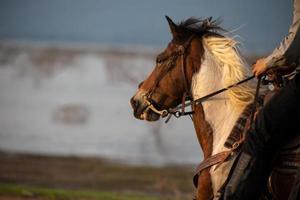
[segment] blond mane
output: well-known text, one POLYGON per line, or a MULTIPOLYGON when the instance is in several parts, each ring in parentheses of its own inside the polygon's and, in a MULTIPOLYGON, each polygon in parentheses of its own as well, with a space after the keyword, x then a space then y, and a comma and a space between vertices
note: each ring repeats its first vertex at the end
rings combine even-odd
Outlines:
MULTIPOLYGON (((228 86, 246 78, 246 77, 251 76, 251 72, 239 54, 237 46, 238 42, 232 38, 226 37, 210 36, 206 36, 208 37, 203 37, 203 44, 205 45, 205 49, 209 50, 215 59, 222 73, 222 79, 224 86, 228 86)), ((227 93, 231 103, 235 106, 242 107, 254 101, 254 97, 255 85, 255 81, 249 81, 245 83, 231 89, 227 93)))

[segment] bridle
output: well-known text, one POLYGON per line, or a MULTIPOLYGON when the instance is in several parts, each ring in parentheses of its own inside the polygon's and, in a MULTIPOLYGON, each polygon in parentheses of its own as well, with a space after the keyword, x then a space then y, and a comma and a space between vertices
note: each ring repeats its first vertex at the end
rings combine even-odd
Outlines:
MULTIPOLYGON (((187 100, 191 100, 192 98, 189 87, 188 80, 186 76, 186 63, 185 61, 187 48, 189 47, 192 41, 195 37, 195 35, 191 35, 188 39, 184 44, 176 46, 176 50, 167 58, 164 59, 164 62, 167 62, 166 67, 161 70, 163 70, 154 82, 153 86, 150 89, 147 93, 143 95, 144 100, 146 103, 149 109, 156 113, 162 117, 166 117, 168 115, 172 113, 171 109, 167 109, 161 110, 157 109, 153 100, 152 101, 152 96, 155 91, 158 87, 160 82, 165 75, 175 66, 176 62, 176 61, 180 56, 181 60, 181 70, 182 78, 184 85, 184 90, 185 90, 182 97, 182 105, 184 105, 186 101, 187 100)), ((182 106, 182 112, 185 112, 185 106, 182 106)))
POLYGON ((186 76, 186 61, 185 61, 187 49, 190 45, 192 40, 194 39, 195 35, 191 35, 188 39, 184 44, 178 45, 174 53, 173 53, 167 58, 163 60, 168 62, 165 69, 163 71, 157 78, 154 82, 153 87, 151 87, 149 91, 143 97, 149 109, 150 109, 155 113, 163 117, 167 117, 165 124, 169 121, 172 116, 174 116, 177 118, 188 115, 191 116, 195 111, 190 111, 186 112, 185 109, 186 107, 194 105, 198 105, 214 96, 246 82, 256 77, 253 75, 242 80, 238 82, 221 89, 199 98, 194 100, 191 95, 187 77, 186 76), (153 94, 158 87, 161 80, 175 65, 176 60, 180 57, 181 59, 181 69, 182 77, 184 84, 184 88, 185 90, 182 97, 181 105, 174 108, 160 110, 155 107, 155 102, 152 98, 153 94))

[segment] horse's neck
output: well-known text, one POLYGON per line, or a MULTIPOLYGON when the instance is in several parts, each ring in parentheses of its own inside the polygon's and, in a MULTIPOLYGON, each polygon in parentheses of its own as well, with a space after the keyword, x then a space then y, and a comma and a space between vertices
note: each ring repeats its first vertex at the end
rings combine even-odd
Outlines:
MULTIPOLYGON (((213 154, 223 151, 225 149, 224 144, 232 129, 237 119, 242 112, 241 108, 238 108, 232 105, 229 98, 227 98, 226 92, 224 92, 218 95, 217 95, 202 103, 203 108, 205 116, 205 120, 209 123, 212 129, 213 135, 213 154)), ((192 86, 193 90, 193 96, 196 100, 198 98, 225 87, 222 82, 223 77, 221 72, 213 58, 209 53, 205 53, 204 59, 200 69, 198 73, 194 75, 193 80, 192 86)))
MULTIPOLYGON (((211 144, 211 154, 215 154, 221 152, 225 150, 224 144, 243 109, 242 107, 235 107, 230 100, 225 92, 224 92, 217 95, 202 103, 204 115, 203 118, 209 125, 213 136, 211 144)), ((194 99, 201 97, 215 91, 225 87, 223 79, 223 74, 218 65, 215 61, 211 54, 205 51, 203 62, 199 71, 193 76, 192 85, 192 91, 194 99)), ((225 163, 216 170, 212 170, 210 174, 211 177, 212 187, 215 194, 219 188, 224 182, 226 178, 232 164, 232 161, 230 161, 225 163)))
POLYGON ((225 150, 224 144, 230 133, 235 123, 241 112, 232 106, 228 99, 226 99, 225 95, 219 95, 206 102, 203 103, 203 107, 205 115, 205 120, 209 123, 212 128, 213 138, 213 147, 212 154, 215 154, 224 150, 225 150))

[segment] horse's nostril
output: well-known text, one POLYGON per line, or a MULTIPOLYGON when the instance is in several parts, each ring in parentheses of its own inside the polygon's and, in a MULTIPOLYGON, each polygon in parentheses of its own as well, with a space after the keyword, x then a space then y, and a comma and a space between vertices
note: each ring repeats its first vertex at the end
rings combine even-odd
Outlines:
POLYGON ((132 106, 134 110, 136 110, 139 104, 138 101, 135 100, 133 96, 130 101, 131 105, 132 106))

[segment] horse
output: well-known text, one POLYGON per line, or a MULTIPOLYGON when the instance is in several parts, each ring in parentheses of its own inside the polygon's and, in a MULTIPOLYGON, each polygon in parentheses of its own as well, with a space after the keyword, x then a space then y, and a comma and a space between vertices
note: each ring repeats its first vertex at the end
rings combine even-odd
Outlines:
MULTIPOLYGON (((137 119, 149 121, 156 121, 168 115, 168 110, 176 110, 177 105, 181 105, 182 113, 187 113, 191 115, 199 143, 203 152, 204 160, 208 159, 223 152, 229 152, 227 147, 224 145, 244 110, 254 101, 257 81, 256 79, 249 79, 242 84, 236 85, 237 82, 251 76, 251 71, 239 53, 238 43, 234 38, 220 34, 223 31, 218 20, 212 20, 212 18, 202 19, 190 18, 178 24, 174 23, 170 18, 166 16, 172 36, 171 40, 164 51, 157 56, 156 61, 156 65, 150 75, 143 81, 139 85, 137 91, 130 100, 134 115, 137 119), (191 104, 192 112, 185 112, 186 101, 189 100, 197 99, 227 86, 234 85, 223 92, 219 92, 212 96, 197 104, 191 104)), ((197 188, 196 199, 200 200, 204 200, 216 198, 220 195, 219 191, 226 180, 228 176, 233 163, 238 154, 231 151, 222 162, 216 165, 203 168, 196 176, 196 182, 197 188)))

